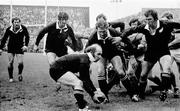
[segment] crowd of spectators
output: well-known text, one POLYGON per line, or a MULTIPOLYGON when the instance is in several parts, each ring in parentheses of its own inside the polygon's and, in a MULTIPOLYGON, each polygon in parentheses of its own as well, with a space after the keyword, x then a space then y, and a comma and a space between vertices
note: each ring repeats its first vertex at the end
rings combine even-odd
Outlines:
POLYGON ((29 25, 44 24, 45 22, 45 7, 43 6, 13 6, 12 15, 13 17, 17 17, 21 18, 23 24, 29 25))
POLYGON ((10 6, 6 5, 0 5, 0 40, 3 35, 6 29, 9 25, 10 21, 10 6))

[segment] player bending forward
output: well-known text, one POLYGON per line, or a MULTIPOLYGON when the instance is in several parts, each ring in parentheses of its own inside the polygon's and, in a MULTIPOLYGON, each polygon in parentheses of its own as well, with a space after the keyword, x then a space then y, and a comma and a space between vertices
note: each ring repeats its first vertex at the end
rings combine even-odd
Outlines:
POLYGON ((55 80, 58 83, 73 86, 74 94, 75 99, 77 100, 77 104, 79 109, 79 111, 89 111, 87 103, 84 99, 83 93, 83 89, 85 89, 95 103, 101 103, 105 100, 105 96, 101 91, 97 91, 97 90, 94 86, 90 78, 89 72, 90 64, 93 62, 97 62, 101 57, 102 53, 102 49, 99 45, 95 44, 93 44, 86 49, 86 53, 80 54, 73 54, 65 55, 57 59, 50 67, 50 75, 54 81, 55 80), (74 74, 78 72, 79 72, 79 76, 78 77, 74 74))

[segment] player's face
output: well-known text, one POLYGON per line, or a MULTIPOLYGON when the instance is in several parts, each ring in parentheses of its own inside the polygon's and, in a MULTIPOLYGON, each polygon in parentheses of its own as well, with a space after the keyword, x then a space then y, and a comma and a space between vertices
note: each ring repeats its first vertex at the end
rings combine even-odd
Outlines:
POLYGON ((18 20, 14 20, 13 23, 14 28, 20 28, 20 21, 18 20))
POLYGON ((107 36, 107 28, 98 28, 97 31, 102 39, 105 39, 107 36))
POLYGON ((150 27, 154 27, 154 26, 156 22, 152 16, 150 14, 147 18, 146 16, 147 25, 148 23, 150 27))
POLYGON ((136 21, 137 22, 131 23, 131 27, 137 27, 138 26, 138 22, 136 21))
POLYGON ((97 48, 94 54, 95 63, 96 62, 102 57, 102 49, 101 48, 97 48))
POLYGON ((68 20, 62 19, 61 18, 58 22, 60 28, 63 28, 65 25, 67 21, 68 20))

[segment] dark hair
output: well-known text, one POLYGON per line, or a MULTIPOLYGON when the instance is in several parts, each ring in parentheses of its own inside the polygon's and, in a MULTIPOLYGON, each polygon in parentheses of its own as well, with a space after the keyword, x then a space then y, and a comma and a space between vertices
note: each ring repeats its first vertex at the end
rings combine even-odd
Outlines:
POLYGON ((141 24, 138 18, 132 18, 129 23, 129 25, 130 27, 132 23, 138 22, 137 26, 138 25, 140 25, 141 24))
POLYGON ((101 19, 102 20, 97 21, 96 26, 96 28, 108 28, 109 25, 108 24, 106 21, 101 19))
POLYGON ((162 18, 166 17, 168 19, 173 19, 173 14, 169 12, 167 12, 163 14, 162 17, 162 18))
POLYGON ((68 20, 69 18, 68 14, 65 12, 59 12, 58 16, 58 20, 68 20))
POLYGON ((158 20, 158 15, 156 11, 152 9, 147 10, 144 14, 145 16, 146 17, 151 16, 155 19, 153 20, 158 20))
POLYGON ((106 22, 107 19, 105 15, 104 14, 100 14, 96 17, 96 21, 98 21, 99 18, 103 18, 106 22))
POLYGON ((12 24, 15 20, 19 20, 19 22, 21 22, 20 18, 16 17, 15 17, 13 18, 12 19, 12 24))

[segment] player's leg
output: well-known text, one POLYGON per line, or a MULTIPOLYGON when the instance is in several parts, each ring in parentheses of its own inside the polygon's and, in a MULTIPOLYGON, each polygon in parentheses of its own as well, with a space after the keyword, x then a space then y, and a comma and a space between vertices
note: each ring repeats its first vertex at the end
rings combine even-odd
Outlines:
POLYGON ((48 62, 50 66, 55 62, 57 55, 56 54, 52 52, 48 52, 47 55, 48 62))
POLYGON ((137 68, 135 71, 135 75, 138 81, 139 81, 141 72, 142 70, 142 66, 141 68, 142 64, 142 61, 138 61, 137 59, 137 65, 138 63, 137 68))
POLYGON ((13 82, 13 69, 14 67, 13 66, 15 54, 11 53, 8 53, 8 68, 9 78, 9 82, 13 82))
POLYGON ((161 85, 161 81, 160 78, 152 73, 152 70, 151 70, 148 75, 148 79, 159 86, 161 85))
POLYGON ((139 101, 138 96, 138 77, 137 79, 136 74, 140 75, 141 71, 141 70, 138 69, 141 64, 139 63, 141 62, 137 62, 137 65, 133 65, 131 59, 130 59, 128 63, 127 71, 126 71, 129 81, 130 79, 132 93, 133 93, 131 98, 133 102, 134 100, 135 102, 139 101), (138 71, 140 72, 137 72, 138 71))
POLYGON ((105 70, 106 60, 105 58, 101 58, 97 63, 98 70, 97 68, 98 79, 99 87, 101 90, 106 96, 108 99, 108 87, 107 89, 108 85, 106 79, 106 74, 105 70))
MULTIPOLYGON (((174 98, 179 98, 179 92, 180 92, 178 87, 174 87, 174 98)), ((176 61, 177 66, 178 70, 178 74, 180 74, 180 60, 178 61, 176 61)), ((174 80, 175 80, 177 80, 176 79, 174 74, 174 80)), ((175 81, 175 83, 176 85, 176 81, 175 81)), ((180 58, 179 57, 179 59, 180 59, 180 58)), ((180 77, 180 76, 179 75, 179 77, 180 77)))
MULTIPOLYGON (((55 53, 51 52, 47 52, 46 54, 47 56, 48 62, 51 68, 51 65, 55 62, 57 55, 55 53)), ((61 88, 61 84, 60 83, 56 83, 56 87, 55 91, 58 92, 61 88)))
POLYGON ((180 79, 180 62, 176 62, 178 70, 178 75, 179 73, 178 77, 179 75, 179 81, 180 79))
POLYGON ((147 91, 146 89, 146 94, 151 94, 155 92, 156 91, 160 91, 161 89, 161 82, 160 78, 153 74, 152 71, 153 70, 149 71, 148 77, 148 81, 149 80, 156 84, 157 85, 150 85, 148 89, 147 91))
POLYGON ((87 103, 84 99, 83 90, 83 85, 82 81, 75 76, 72 72, 66 72, 65 74, 60 77, 57 81, 58 82, 62 84, 69 85, 69 86, 73 86, 74 92, 74 97, 76 98, 77 102, 77 104, 80 110, 86 108, 87 108, 87 103))
POLYGON ((139 96, 141 99, 145 99, 145 91, 147 84, 147 78, 150 70, 151 70, 155 63, 153 62, 143 61, 142 66, 142 70, 139 82, 139 96))
MULTIPOLYGON (((121 57, 119 56, 114 56, 111 60, 111 62, 120 79, 122 83, 127 90, 127 91, 131 98, 136 94, 137 96, 137 92, 136 89, 137 91, 138 82, 134 80, 136 80, 135 76, 134 78, 132 77, 131 76, 131 80, 128 78, 124 70, 124 68, 121 57)), ((136 98, 137 100, 138 102, 138 98, 136 98)))
POLYGON ((163 101, 167 98, 167 94, 166 94, 169 88, 170 86, 171 88, 171 78, 170 74, 171 70, 172 59, 170 55, 165 55, 161 57, 159 61, 160 65, 160 67, 162 67, 161 77, 162 81, 161 85, 162 89, 161 95, 160 96, 160 100, 163 101))
POLYGON ((16 54, 17 59, 18 63, 18 80, 21 81, 23 80, 22 74, 24 66, 23 61, 23 54, 16 54))
MULTIPOLYGON (((178 50, 174 50, 172 51, 171 49, 171 53, 173 57, 173 59, 176 63, 178 71, 178 74, 180 74, 180 49, 176 49, 178 50)), ((179 98, 179 89, 176 84, 176 78, 174 77, 176 77, 174 73, 173 74, 172 76, 171 74, 172 83, 174 90, 174 96, 175 98, 179 98)), ((172 61, 172 63, 173 63, 173 62, 172 61)), ((179 77, 180 77, 180 76, 179 75, 179 77)))

